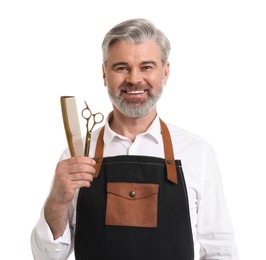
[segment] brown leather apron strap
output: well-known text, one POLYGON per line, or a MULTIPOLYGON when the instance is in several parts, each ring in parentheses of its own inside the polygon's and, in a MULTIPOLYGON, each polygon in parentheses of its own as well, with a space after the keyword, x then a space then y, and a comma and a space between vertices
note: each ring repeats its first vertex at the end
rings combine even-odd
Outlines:
MULTIPOLYGON (((168 129, 165 123, 160 119, 161 131, 163 139, 164 147, 165 158, 165 162, 167 170, 167 179, 172 182, 176 184, 178 183, 177 176, 175 160, 174 156, 172 143, 170 134, 168 129)), ((93 175, 95 179, 99 174, 100 169, 102 164, 103 158, 104 143, 103 140, 104 131, 104 127, 101 128, 97 141, 94 159, 95 159, 96 163, 95 167, 94 165, 96 171, 94 175, 93 175)))
POLYGON ((98 136, 98 137, 95 150, 94 160, 96 161, 96 165, 94 166, 95 170, 96 170, 94 174, 93 173, 94 178, 98 177, 103 160, 104 143, 103 139, 104 131, 104 127, 102 127, 98 136))
POLYGON ((174 156, 172 143, 170 133, 165 123, 160 119, 160 122, 162 135, 164 147, 165 158, 165 162, 167 170, 167 179, 172 182, 176 184, 178 183, 177 176, 175 160, 174 156))

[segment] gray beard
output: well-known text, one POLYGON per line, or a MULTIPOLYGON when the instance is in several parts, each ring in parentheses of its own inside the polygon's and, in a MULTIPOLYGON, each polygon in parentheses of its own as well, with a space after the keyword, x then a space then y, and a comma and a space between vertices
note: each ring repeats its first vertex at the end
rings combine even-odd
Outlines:
POLYGON ((155 107, 162 94, 163 90, 163 87, 155 94, 148 93, 148 98, 147 102, 143 103, 129 103, 124 100, 120 95, 115 95, 108 90, 108 93, 111 101, 114 106, 123 114, 128 117, 135 118, 140 118, 144 117, 152 111, 155 107))

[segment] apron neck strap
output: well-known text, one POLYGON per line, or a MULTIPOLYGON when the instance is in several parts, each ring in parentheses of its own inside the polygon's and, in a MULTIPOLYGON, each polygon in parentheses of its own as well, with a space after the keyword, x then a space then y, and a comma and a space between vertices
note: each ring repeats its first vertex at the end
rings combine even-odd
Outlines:
MULTIPOLYGON (((174 156, 172 143, 170 134, 167 125, 160 119, 161 130, 163 141, 164 146, 165 162, 167 173, 167 179, 172 182, 176 184, 178 183, 177 176, 176 165, 174 156)), ((97 141, 94 160, 96 161, 96 165, 94 166, 96 171, 94 175, 93 175, 95 179, 99 174, 103 159, 104 142, 103 139, 104 131, 104 127, 101 128, 97 141)))
POLYGON ((174 155, 172 142, 171 138, 170 133, 166 124, 160 119, 161 131, 163 140, 164 148, 165 159, 165 163, 167 170, 167 179, 172 182, 176 184, 178 183, 177 177, 177 173, 175 160, 174 155))
POLYGON ((99 174, 103 159, 104 141, 103 142, 104 129, 104 125, 101 129, 97 140, 95 152, 94 159, 96 162, 95 167, 94 165, 95 171, 95 172, 93 176, 95 178, 97 178, 99 174))

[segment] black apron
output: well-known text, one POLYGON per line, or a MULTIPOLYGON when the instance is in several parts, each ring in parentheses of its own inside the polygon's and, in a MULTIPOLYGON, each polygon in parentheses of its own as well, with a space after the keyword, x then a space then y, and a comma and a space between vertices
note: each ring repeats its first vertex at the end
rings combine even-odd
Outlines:
POLYGON ((145 156, 119 156, 103 158, 103 128, 99 135, 96 147, 95 158, 97 162, 95 178, 90 188, 81 188, 78 196, 75 237, 75 256, 77 260, 144 260, 148 259, 157 260, 194 260, 194 249, 189 212, 189 207, 186 187, 180 160, 174 160, 173 151, 170 135, 166 125, 160 120, 164 145, 165 159, 145 156))

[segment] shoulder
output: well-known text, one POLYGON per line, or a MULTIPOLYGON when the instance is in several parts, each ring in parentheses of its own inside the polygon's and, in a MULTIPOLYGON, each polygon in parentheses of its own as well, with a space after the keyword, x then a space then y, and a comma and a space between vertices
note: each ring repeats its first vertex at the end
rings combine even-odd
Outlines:
POLYGON ((213 149, 209 142, 200 136, 194 133, 193 133, 169 123, 167 123, 167 126, 169 130, 171 137, 175 153, 180 153, 178 152, 186 153, 184 152, 195 153, 198 157, 199 153, 202 157, 207 151, 212 152, 213 152, 213 149))
POLYGON ((167 126, 168 128, 172 139, 177 139, 175 138, 182 139, 192 142, 193 142, 204 145, 209 145, 208 141, 205 140, 205 139, 198 135, 194 133, 188 131, 184 129, 174 125, 170 123, 167 123, 167 126))

